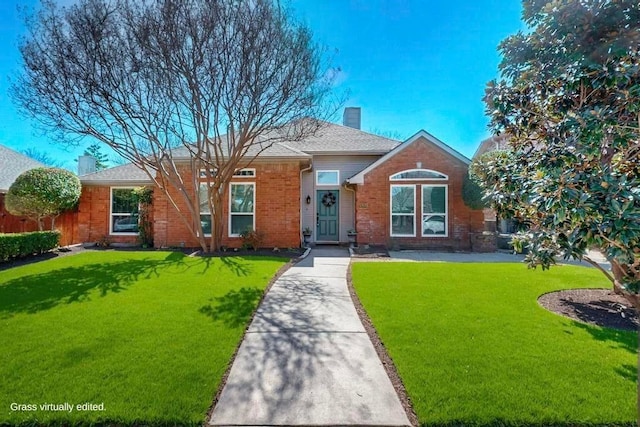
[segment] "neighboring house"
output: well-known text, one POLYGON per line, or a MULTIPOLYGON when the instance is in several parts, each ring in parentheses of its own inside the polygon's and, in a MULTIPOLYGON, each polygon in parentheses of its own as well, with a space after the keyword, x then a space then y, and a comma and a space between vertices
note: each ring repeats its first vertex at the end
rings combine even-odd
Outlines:
POLYGON ((32 231, 37 230, 37 223, 24 217, 13 216, 5 209, 4 198, 10 187, 18 176, 24 172, 39 167, 44 167, 45 165, 29 157, 15 151, 5 146, 0 145, 0 233, 10 233, 32 231))
MULTIPOLYGON (((397 141, 360 131, 360 108, 347 108, 344 117, 345 126, 327 124, 314 136, 303 140, 275 144, 260 154, 250 165, 240 168, 231 183, 225 204, 224 245, 235 248, 241 245, 240 233, 248 226, 263 233, 265 247, 298 247, 302 240, 302 230, 308 227, 313 230, 312 243, 348 243, 347 231, 357 230, 359 244, 463 250, 470 250, 472 234, 483 232, 483 212, 471 210, 462 202, 462 184, 470 160, 423 130, 404 142, 397 141)), ((143 171, 130 164, 80 176, 83 188, 78 214, 78 241, 91 242, 106 238, 112 242, 133 243, 137 236, 136 208, 129 197, 135 187, 153 184, 143 171)), ((162 192, 155 190, 153 205, 154 244, 159 247, 172 246, 196 247, 197 243, 162 192)), ((211 219, 205 203, 202 203, 200 219, 205 232, 210 230, 211 219)), ((187 150, 178 149, 173 158, 184 162, 185 171, 190 170, 187 150)))

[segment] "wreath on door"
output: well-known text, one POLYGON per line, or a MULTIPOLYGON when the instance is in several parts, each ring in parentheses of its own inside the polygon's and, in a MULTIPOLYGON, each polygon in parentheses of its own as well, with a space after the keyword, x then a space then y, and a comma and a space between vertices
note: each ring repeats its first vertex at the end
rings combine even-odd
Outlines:
POLYGON ((328 192, 323 195, 322 202, 323 206, 328 207, 329 207, 333 206, 336 202, 336 197, 332 192, 328 192))

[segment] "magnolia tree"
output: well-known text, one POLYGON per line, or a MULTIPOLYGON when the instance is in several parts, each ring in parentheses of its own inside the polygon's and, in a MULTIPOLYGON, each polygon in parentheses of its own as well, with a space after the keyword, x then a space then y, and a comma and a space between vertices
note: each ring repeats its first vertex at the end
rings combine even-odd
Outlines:
POLYGON ((611 273, 601 269, 617 290, 637 306, 640 280, 640 6, 637 1, 574 0, 558 1, 525 0, 523 16, 529 30, 504 39, 500 46, 503 59, 500 65, 501 78, 488 84, 485 100, 493 129, 509 136, 509 150, 486 157, 475 170, 494 208, 503 216, 512 217, 525 223, 529 230, 515 237, 516 246, 528 246, 528 265, 548 268, 558 256, 585 260, 598 265, 584 255, 589 248, 599 250, 612 265, 611 273))
POLYGON ((308 117, 323 118, 330 113, 327 101, 333 73, 322 66, 322 51, 313 41, 309 29, 293 21, 288 10, 274 0, 233 1, 229 0, 80 0, 77 4, 62 8, 51 1, 45 1, 39 11, 28 20, 29 31, 20 46, 24 64, 23 71, 12 84, 12 97, 24 111, 38 120, 48 129, 73 142, 89 137, 109 146, 119 155, 145 171, 176 210, 189 231, 205 251, 220 248, 223 231, 223 199, 235 170, 278 141, 300 139, 315 133, 322 122, 308 117), (201 199, 212 216, 212 236, 206 239, 200 219, 201 199))
POLYGON ((12 215, 25 216, 37 222, 39 230, 43 230, 43 218, 51 217, 51 227, 53 231, 55 224, 55 218, 65 211, 73 209, 78 203, 81 192, 81 184, 77 176, 67 170, 56 168, 36 168, 27 171, 18 176, 10 187, 5 199, 6 208, 12 215))

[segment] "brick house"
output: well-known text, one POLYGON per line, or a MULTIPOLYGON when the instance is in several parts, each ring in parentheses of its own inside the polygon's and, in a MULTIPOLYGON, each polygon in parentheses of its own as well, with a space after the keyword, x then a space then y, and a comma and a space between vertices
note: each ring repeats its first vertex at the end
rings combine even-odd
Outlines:
MULTIPOLYGON (((348 231, 356 230, 359 244, 378 244, 396 247, 416 247, 458 250, 470 250, 473 233, 483 232, 483 212, 469 209, 462 201, 462 182, 470 160, 422 130, 404 143, 360 131, 360 108, 349 108, 344 111, 344 126, 328 123, 315 135, 304 140, 275 144, 263 152, 249 165, 241 165, 231 183, 225 200, 223 246, 236 247, 241 245, 240 232, 248 227, 264 233, 264 247, 299 247, 302 241, 302 229, 312 229, 311 243, 348 243, 348 231)), ((152 184, 151 180, 133 165, 124 165, 80 176, 83 187, 78 213, 78 242, 93 242, 105 237, 113 242, 134 243, 137 237, 136 206, 131 205, 129 196, 135 187, 152 184)), ((155 191, 153 206, 153 224, 154 244, 159 247, 183 246, 194 247, 198 244, 161 191, 155 191)), ((200 218, 205 233, 210 230, 210 216, 203 202, 200 218)), ((184 149, 184 156, 173 155, 188 171, 190 158, 184 149)))

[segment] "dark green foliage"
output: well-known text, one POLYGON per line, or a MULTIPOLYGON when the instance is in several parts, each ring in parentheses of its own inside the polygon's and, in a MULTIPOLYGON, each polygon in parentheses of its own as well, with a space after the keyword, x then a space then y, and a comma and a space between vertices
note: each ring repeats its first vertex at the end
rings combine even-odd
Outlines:
POLYGON ((41 254, 49 251, 59 246, 60 233, 56 231, 38 231, 36 232, 4 234, 0 234, 0 262, 6 261, 15 258, 23 257, 36 254, 41 254))
POLYGON ((465 175, 463 182, 462 192, 463 200, 466 206, 470 208, 475 210, 479 210, 484 208, 488 205, 483 199, 483 193, 482 189, 479 184, 472 180, 469 175, 465 175))
POLYGON ((504 58, 500 66, 501 80, 488 83, 485 100, 494 130, 509 136, 512 161, 491 163, 483 184, 493 207, 507 217, 512 217, 528 224, 531 230, 515 239, 516 246, 526 245, 530 251, 527 259, 530 266, 550 267, 556 256, 581 258, 590 247, 602 252, 612 264, 612 275, 607 276, 617 287, 635 295, 640 283, 640 69, 640 6, 637 1, 624 0, 613 2, 595 0, 552 2, 524 0, 524 14, 529 30, 507 38, 499 47, 504 58))
POLYGON ((153 188, 151 187, 140 187, 133 192, 137 200, 139 208, 138 215, 139 224, 138 225, 138 241, 144 248, 153 247, 153 225, 152 216, 153 188))
POLYGON ((42 231, 42 219, 46 217, 54 218, 62 212, 73 209, 77 205, 81 192, 81 184, 77 176, 67 170, 56 168, 35 168, 21 174, 10 187, 5 200, 7 210, 13 215, 26 216, 36 221, 42 231))
POLYGON ((101 146, 98 142, 90 145, 87 149, 85 149, 83 154, 91 156, 95 158, 96 162, 95 166, 97 171, 105 169, 109 167, 109 161, 108 156, 101 151, 101 146))

